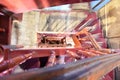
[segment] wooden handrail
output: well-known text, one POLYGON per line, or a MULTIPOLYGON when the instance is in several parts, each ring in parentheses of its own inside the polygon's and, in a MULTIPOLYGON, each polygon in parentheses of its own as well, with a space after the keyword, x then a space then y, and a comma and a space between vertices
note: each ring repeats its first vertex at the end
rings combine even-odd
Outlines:
POLYGON ((13 68, 26 60, 31 58, 32 57, 32 53, 28 54, 26 54, 18 56, 8 60, 6 60, 0 63, 0 73, 11 68, 13 68))
POLYGON ((92 58, 88 58, 83 60, 79 60, 79 61, 66 64, 60 65, 58 67, 58 65, 51 67, 44 68, 35 70, 30 70, 26 72, 22 73, 14 74, 6 76, 1 77, 0 80, 9 80, 7 79, 12 80, 35 80, 33 79, 40 80, 74 80, 72 79, 77 80, 97 80, 101 78, 102 76, 106 75, 106 73, 110 72, 112 70, 120 64, 120 57, 119 59, 120 53, 115 53, 117 54, 112 54, 97 56, 92 58))

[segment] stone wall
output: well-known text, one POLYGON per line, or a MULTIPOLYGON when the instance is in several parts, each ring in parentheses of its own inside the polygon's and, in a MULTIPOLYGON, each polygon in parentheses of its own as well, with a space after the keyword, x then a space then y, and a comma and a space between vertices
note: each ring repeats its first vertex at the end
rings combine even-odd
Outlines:
POLYGON ((68 32, 73 30, 75 26, 76 27, 84 18, 88 17, 87 16, 84 12, 80 11, 42 11, 44 12, 40 12, 40 15, 38 28, 38 32, 44 32, 48 31, 55 32, 68 32))
POLYGON ((21 22, 17 21, 13 21, 12 35, 11 44, 17 45, 16 44, 20 45, 24 45, 26 47, 35 47, 37 45, 36 41, 37 43, 37 38, 36 31, 37 33, 36 29, 39 16, 39 12, 27 12, 23 14, 23 20, 21 22), (18 24, 17 27, 16 29, 16 24, 15 26, 16 22, 18 24))
POLYGON ((101 21, 104 32, 105 35, 108 40, 109 46, 109 47, 114 48, 120 48, 120 17, 119 19, 120 15, 120 9, 119 11, 120 7, 120 3, 119 5, 120 1, 120 0, 111 0, 111 2, 110 2, 99 11, 99 13, 100 19, 103 21, 101 21))
POLYGON ((24 45, 26 47, 36 47, 37 43, 37 37, 36 33, 39 32, 48 32, 46 31, 55 32, 68 32, 73 30, 81 21, 87 17, 87 14, 83 11, 55 11, 30 11, 32 12, 27 12, 23 14, 23 16, 22 21, 13 21, 12 35, 11 44, 17 45, 15 44, 24 45))

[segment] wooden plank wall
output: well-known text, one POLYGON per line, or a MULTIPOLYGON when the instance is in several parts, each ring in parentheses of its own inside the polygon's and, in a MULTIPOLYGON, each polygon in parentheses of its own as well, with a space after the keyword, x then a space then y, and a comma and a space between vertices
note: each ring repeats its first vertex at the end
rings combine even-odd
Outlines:
POLYGON ((11 29, 10 31, 11 25, 10 27, 11 21, 10 16, 8 16, 0 15, 0 44, 2 44, 6 45, 10 43, 10 33, 11 29))

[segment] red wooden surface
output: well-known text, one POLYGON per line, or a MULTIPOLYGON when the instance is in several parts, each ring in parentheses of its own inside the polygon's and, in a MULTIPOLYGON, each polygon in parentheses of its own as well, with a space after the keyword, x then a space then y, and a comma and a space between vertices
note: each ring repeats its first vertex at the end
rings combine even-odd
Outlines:
POLYGON ((32 49, 21 49, 10 51, 10 55, 8 54, 9 59, 10 58, 14 58, 12 57, 18 56, 22 54, 26 54, 33 53, 33 58, 40 57, 45 57, 50 56, 50 54, 51 50, 55 51, 56 55, 61 55, 66 53, 66 50, 69 50, 74 52, 75 51, 81 49, 79 48, 69 48, 63 47, 59 48, 61 47, 57 48, 53 47, 55 48, 46 48, 32 49), (35 55, 34 56, 34 54, 35 54, 35 55))
POLYGON ((5 45, 10 43, 10 32, 11 28, 10 30, 10 25, 9 25, 11 21, 10 22, 10 17, 8 16, 4 16, 0 15, 0 28, 3 29, 4 29, 4 31, 0 31, 0 44, 1 44, 5 45))
POLYGON ((13 1, 9 0, 2 0, 1 2, 0 0, 0 4, 1 4, 7 7, 7 9, 13 12, 18 13, 24 12, 37 9, 42 9, 42 8, 54 6, 68 4, 76 3, 85 2, 89 2, 93 0, 28 0, 30 1, 26 0, 11 0, 13 1))

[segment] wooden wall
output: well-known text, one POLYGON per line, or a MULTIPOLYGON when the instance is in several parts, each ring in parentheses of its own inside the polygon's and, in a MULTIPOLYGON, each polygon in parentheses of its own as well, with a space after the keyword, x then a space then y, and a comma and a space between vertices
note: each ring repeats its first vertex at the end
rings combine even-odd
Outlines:
POLYGON ((0 44, 4 44, 5 45, 10 43, 10 26, 11 22, 10 24, 11 21, 9 16, 6 16, 0 15, 0 44))

